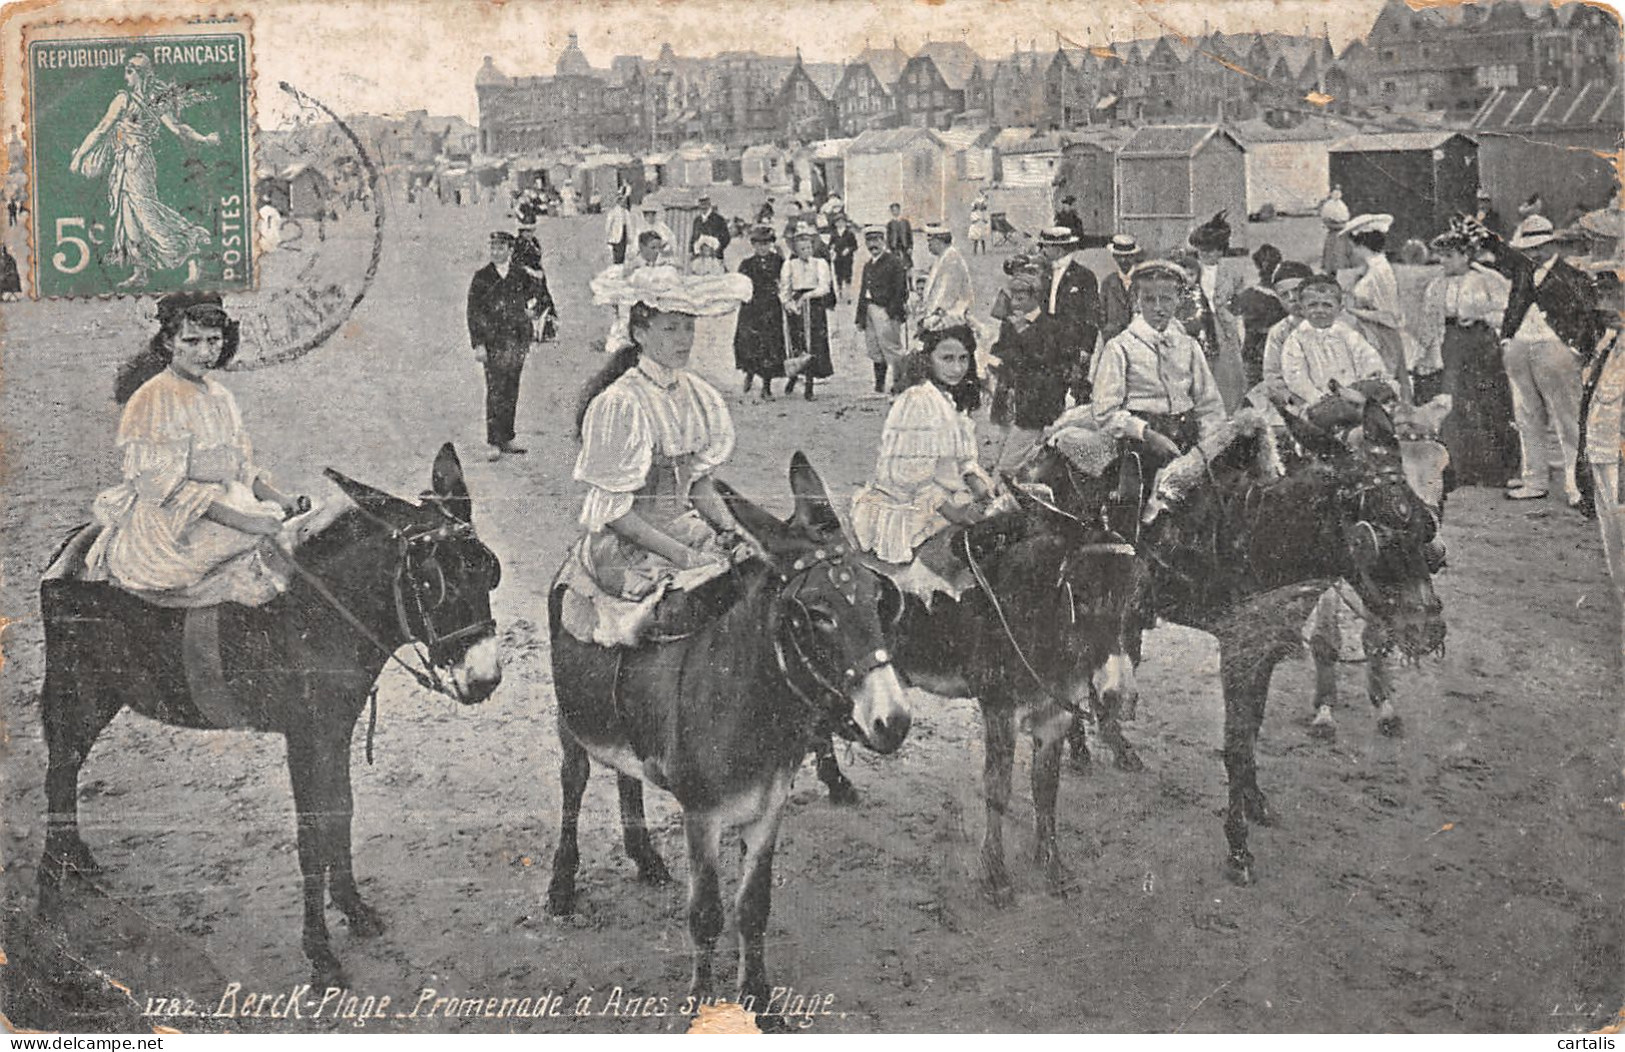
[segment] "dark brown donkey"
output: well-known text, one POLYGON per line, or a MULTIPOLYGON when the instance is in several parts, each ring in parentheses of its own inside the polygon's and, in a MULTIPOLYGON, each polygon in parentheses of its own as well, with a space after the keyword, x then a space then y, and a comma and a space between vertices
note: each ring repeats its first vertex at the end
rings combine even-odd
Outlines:
MULTIPOLYGON (((358 893, 352 864, 350 750, 354 728, 378 674, 397 648, 416 642, 427 647, 426 668, 407 667, 420 682, 470 705, 484 700, 502 680, 489 598, 501 575, 497 558, 474 534, 471 500, 455 450, 447 443, 433 462, 430 491, 421 504, 408 503, 328 470, 327 475, 356 503, 295 551, 301 572, 284 593, 261 607, 220 606, 219 638, 226 688, 243 709, 247 729, 284 735, 297 817, 297 851, 304 892, 304 950, 312 963, 317 987, 344 984, 323 914, 328 889, 356 935, 378 935, 384 924, 358 893)), ((46 779, 47 837, 39 875, 41 905, 47 912, 62 903, 64 872, 93 873, 98 869, 78 830, 79 770, 105 726, 126 706, 152 719, 197 730, 220 729, 192 699, 182 658, 183 610, 156 607, 111 585, 48 577, 40 585, 47 668, 40 703, 49 755, 46 779)), ((87 548, 88 528, 69 540, 64 551, 87 548)))
MULTIPOLYGON (((1256 470, 1258 442, 1275 441, 1268 433, 1241 438, 1215 460, 1204 480, 1158 516, 1136 539, 1151 572, 1136 621, 1150 628, 1158 617, 1213 634, 1218 642, 1225 709, 1223 755, 1229 791, 1224 828, 1229 847, 1225 875, 1238 884, 1253 882, 1253 857, 1248 847, 1248 821, 1272 825, 1275 816, 1257 782, 1256 746, 1274 667, 1302 649, 1301 627, 1320 596, 1339 578, 1349 581, 1371 615, 1367 651, 1386 653, 1396 648, 1411 661, 1443 649, 1447 629, 1430 578, 1437 567, 1436 518, 1408 484, 1392 417, 1373 400, 1363 410, 1364 449, 1356 454, 1337 437, 1296 416, 1286 418, 1303 454, 1290 458, 1284 478, 1261 478, 1256 470)), ((1045 447, 1022 468, 1023 478, 1049 485, 1064 509, 1098 507, 1110 482, 1078 476, 1056 450, 1045 447)), ((1118 723, 1128 716, 1103 699, 1096 711, 1101 735, 1127 770, 1142 768, 1118 723)), ((1126 458, 1152 458, 1148 450, 1130 442, 1126 458)), ((1130 651, 1137 662, 1141 647, 1136 630, 1130 651)))
POLYGON ((735 910, 739 944, 738 996, 742 1005, 760 1011, 769 996, 763 945, 771 898, 773 854, 792 776, 819 737, 832 731, 882 754, 896 750, 907 735, 911 718, 886 649, 879 612, 881 582, 858 562, 839 531, 821 526, 814 509, 828 504, 821 480, 798 452, 789 471, 797 512, 787 525, 721 486, 729 508, 767 556, 745 562, 733 574, 734 598, 718 618, 679 638, 625 650, 584 643, 559 630, 563 589, 555 587, 548 601, 561 750, 562 817, 546 909, 564 915, 575 907, 579 809, 593 759, 618 771, 625 848, 646 883, 670 879, 644 825, 641 781, 670 792, 682 807, 688 859, 688 918, 693 957, 690 997, 710 996, 713 950, 724 923, 718 866, 724 829, 742 826, 744 857, 735 910))
MULTIPOLYGON (((929 606, 911 595, 887 622, 898 672, 907 683, 943 696, 978 698, 984 730, 984 787, 987 813, 981 858, 985 891, 997 905, 1013 901, 1013 885, 1006 866, 1002 829, 1011 794, 1018 713, 1023 713, 1033 746, 1031 786, 1035 815, 1035 856, 1052 894, 1063 895, 1074 885, 1056 839, 1056 810, 1061 754, 1065 733, 1093 695, 1108 698, 1114 709, 1132 706, 1136 694, 1133 665, 1128 656, 1129 617, 1142 571, 1134 547, 1106 526, 1104 515, 1114 499, 1108 496, 1103 507, 1076 516, 1012 488, 1021 509, 989 518, 956 535, 951 544, 977 584, 957 602, 941 596, 929 606)), ((837 804, 857 798, 825 740, 819 754, 818 774, 837 804)), ((1118 488, 1137 502, 1139 476, 1124 473, 1118 488)))

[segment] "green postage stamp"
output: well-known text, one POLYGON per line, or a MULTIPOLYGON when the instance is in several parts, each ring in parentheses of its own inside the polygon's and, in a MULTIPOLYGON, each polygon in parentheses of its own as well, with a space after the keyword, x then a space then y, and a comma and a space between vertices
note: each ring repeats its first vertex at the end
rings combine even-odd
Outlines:
POLYGON ((30 31, 26 40, 29 158, 35 295, 46 297, 163 293, 179 289, 238 290, 254 287, 250 35, 248 18, 211 16, 183 21, 67 22, 30 31))

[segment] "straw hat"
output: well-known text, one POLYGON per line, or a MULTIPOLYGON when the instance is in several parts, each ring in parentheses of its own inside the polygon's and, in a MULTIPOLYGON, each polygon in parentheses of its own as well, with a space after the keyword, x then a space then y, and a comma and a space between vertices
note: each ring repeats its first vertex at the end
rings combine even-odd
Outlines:
POLYGON ((1340 232, 1347 236, 1366 231, 1374 231, 1386 234, 1390 230, 1394 220, 1393 215, 1381 213, 1368 213, 1357 216, 1345 223, 1340 232))

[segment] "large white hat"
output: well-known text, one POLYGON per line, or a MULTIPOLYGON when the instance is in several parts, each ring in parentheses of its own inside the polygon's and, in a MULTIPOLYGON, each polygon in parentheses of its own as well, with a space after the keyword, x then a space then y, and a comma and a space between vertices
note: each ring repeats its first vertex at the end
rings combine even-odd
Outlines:
POLYGON ((590 284, 595 304, 628 307, 635 303, 643 303, 659 311, 701 316, 713 316, 729 313, 751 298, 753 291, 751 280, 742 274, 732 273, 717 275, 684 275, 672 266, 641 267, 627 274, 622 266, 615 264, 593 278, 590 284))
POLYGON ((1357 216, 1345 223, 1340 232, 1346 236, 1369 230, 1386 234, 1390 229, 1394 220, 1393 215, 1381 213, 1368 213, 1357 216))

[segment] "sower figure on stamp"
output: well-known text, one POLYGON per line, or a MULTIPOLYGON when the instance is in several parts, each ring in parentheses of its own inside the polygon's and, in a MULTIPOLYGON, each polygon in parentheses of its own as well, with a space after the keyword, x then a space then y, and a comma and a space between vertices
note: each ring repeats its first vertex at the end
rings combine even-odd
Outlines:
POLYGON ((104 263, 131 266, 133 271, 118 287, 144 284, 151 268, 166 270, 188 265, 188 282, 197 279, 196 253, 211 240, 209 231, 190 220, 160 199, 153 146, 160 127, 183 139, 201 145, 220 145, 219 132, 201 134, 177 118, 177 113, 194 95, 156 79, 149 55, 135 54, 125 63, 126 90, 117 93, 100 121, 86 136, 70 159, 69 170, 89 178, 107 177, 112 232, 104 263))
POLYGON ((486 420, 487 460, 496 461, 505 453, 520 456, 528 451, 514 443, 514 421, 524 359, 535 333, 531 314, 534 290, 531 277, 511 262, 515 236, 499 230, 490 235, 490 262, 474 274, 468 292, 466 317, 475 358, 483 364, 486 383, 486 420))

